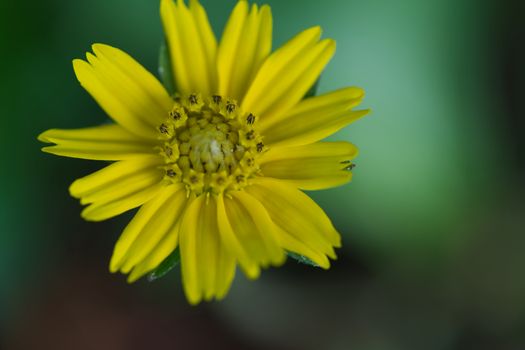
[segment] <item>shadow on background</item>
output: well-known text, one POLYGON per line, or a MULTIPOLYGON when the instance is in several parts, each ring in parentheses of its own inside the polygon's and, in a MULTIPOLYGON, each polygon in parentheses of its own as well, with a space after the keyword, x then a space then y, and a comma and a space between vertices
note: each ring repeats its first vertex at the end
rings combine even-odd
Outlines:
MULTIPOLYGON (((353 84, 367 89, 366 107, 372 108, 374 113, 331 138, 351 141, 361 148, 352 184, 340 188, 311 194, 334 220, 345 242, 331 271, 324 272, 289 261, 284 268, 267 270, 258 282, 248 282, 239 274, 225 302, 189 307, 184 299, 178 271, 155 283, 126 284, 123 276, 109 275, 107 267, 112 247, 131 214, 99 224, 81 221, 79 203, 68 196, 67 187, 73 180, 101 167, 100 163, 60 158, 41 153, 35 136, 49 128, 76 128, 104 122, 106 116, 76 82, 70 60, 83 56, 93 42, 103 42, 124 49, 154 73, 162 34, 157 1, 61 1, 19 2, 0 0, 0 181, 0 349, 237 349, 525 349, 525 228, 524 201, 525 143, 523 44, 518 37, 524 7, 516 2, 461 0, 424 1, 270 0, 274 15, 275 48, 298 31, 312 25, 322 25, 325 35, 338 41, 338 53, 323 75, 321 92, 353 84)), ((235 2, 203 0, 218 35, 235 2)))

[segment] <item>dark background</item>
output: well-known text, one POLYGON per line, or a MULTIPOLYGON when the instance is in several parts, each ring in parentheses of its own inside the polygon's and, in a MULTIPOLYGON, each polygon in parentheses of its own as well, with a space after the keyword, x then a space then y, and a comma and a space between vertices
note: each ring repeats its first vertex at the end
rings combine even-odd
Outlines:
MULTIPOLYGON (((266 270, 257 282, 249 282, 239 273, 226 301, 190 307, 184 299, 178 270, 158 282, 127 285, 123 276, 109 274, 107 265, 115 242, 130 214, 101 223, 86 223, 80 217, 80 204, 68 195, 67 187, 73 180, 101 167, 101 163, 55 157, 42 153, 35 136, 47 129, 96 125, 107 118, 76 81, 70 60, 83 56, 93 42, 107 43, 125 50, 155 73, 158 49, 162 38, 158 1, 90 0, 0 1, 0 349, 294 349, 354 349, 363 350, 432 349, 525 349, 525 142, 523 24, 525 9, 521 1, 439 0, 362 0, 268 0, 274 12, 275 48, 297 32, 311 25, 322 25, 325 35, 338 41, 338 52, 326 70, 319 87, 322 92, 348 85, 362 86, 368 92, 364 105, 374 113, 331 138, 351 141, 361 148, 352 184, 340 188, 312 194, 342 232, 344 245, 330 272, 289 261, 283 268, 266 270)), ((235 1, 203 0, 218 35, 235 1)))

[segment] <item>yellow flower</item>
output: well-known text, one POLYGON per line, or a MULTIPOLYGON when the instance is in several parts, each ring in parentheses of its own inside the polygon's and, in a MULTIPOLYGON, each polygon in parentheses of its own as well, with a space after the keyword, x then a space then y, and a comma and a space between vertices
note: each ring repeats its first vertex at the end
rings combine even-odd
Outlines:
POLYGON ((231 285, 237 263, 249 278, 258 278, 261 268, 283 264, 287 252, 301 254, 327 270, 330 265, 328 258, 336 259, 334 247, 340 247, 340 236, 325 213, 302 190, 319 190, 347 183, 351 178, 351 161, 357 154, 357 149, 348 142, 318 142, 364 115, 367 111, 351 111, 364 97, 363 89, 351 87, 315 97, 303 99, 335 52, 335 41, 328 39, 320 40, 320 27, 308 28, 271 54, 272 16, 268 6, 249 5, 247 1, 239 1, 232 13, 218 44, 212 31, 205 10, 196 0, 187 5, 182 1, 162 0, 160 10, 178 94, 173 98, 157 79, 122 50, 96 43, 86 61, 77 59, 72 62, 80 83, 113 120, 114 124, 74 130, 51 129, 39 135, 40 141, 56 144, 42 149, 46 152, 62 156, 115 162, 92 174, 77 180, 70 186, 70 193, 86 206, 81 217, 93 221, 105 220, 134 208, 141 207, 116 243, 109 270, 129 274, 128 280, 132 282, 152 271, 176 249, 180 250, 184 290, 190 303, 223 298, 231 285))

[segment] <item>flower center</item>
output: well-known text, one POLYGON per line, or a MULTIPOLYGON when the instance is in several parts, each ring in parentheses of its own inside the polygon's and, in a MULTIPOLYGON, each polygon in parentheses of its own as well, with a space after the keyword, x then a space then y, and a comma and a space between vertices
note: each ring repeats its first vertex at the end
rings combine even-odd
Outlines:
POLYGON ((163 143, 157 148, 166 163, 164 167, 166 172, 165 179, 175 183, 184 183, 188 191, 200 195, 204 193, 218 194, 229 191, 240 190, 246 186, 249 179, 259 173, 258 158, 266 149, 260 136, 255 129, 256 116, 251 113, 243 113, 236 101, 216 95, 204 99, 200 94, 191 94, 188 96, 176 98, 172 109, 169 113, 166 120, 158 127, 159 139, 163 143))

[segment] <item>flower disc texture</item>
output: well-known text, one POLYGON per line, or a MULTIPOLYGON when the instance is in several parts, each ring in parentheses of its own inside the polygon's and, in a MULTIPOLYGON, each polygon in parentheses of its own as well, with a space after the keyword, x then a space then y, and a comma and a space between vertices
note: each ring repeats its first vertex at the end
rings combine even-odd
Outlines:
POLYGON ((335 41, 322 38, 319 26, 305 30, 272 53, 272 16, 269 6, 250 5, 242 0, 236 4, 219 43, 212 31, 205 10, 196 0, 187 5, 182 1, 162 0, 160 11, 177 94, 172 96, 157 79, 126 53, 109 45, 95 44, 84 60, 73 60, 74 71, 80 83, 112 119, 112 124, 73 130, 50 129, 39 136, 40 141, 55 144, 42 149, 46 152, 63 156, 113 162, 100 170, 75 181, 69 192, 87 207, 81 213, 86 220, 102 221, 135 208, 139 209, 118 240, 110 264, 110 271, 129 274, 128 281, 133 282, 156 268, 176 249, 180 250, 184 290, 190 303, 223 298, 229 289, 238 265, 250 279, 258 278, 261 268, 283 264, 287 252, 303 255, 324 269, 330 268, 329 258, 336 259, 334 248, 341 246, 340 236, 322 209, 302 191, 326 189, 347 183, 351 178, 352 160, 357 154, 357 148, 348 142, 319 142, 325 138, 366 114, 368 110, 352 111, 364 97, 363 89, 352 87, 304 99, 335 52, 335 41))

